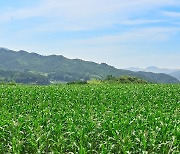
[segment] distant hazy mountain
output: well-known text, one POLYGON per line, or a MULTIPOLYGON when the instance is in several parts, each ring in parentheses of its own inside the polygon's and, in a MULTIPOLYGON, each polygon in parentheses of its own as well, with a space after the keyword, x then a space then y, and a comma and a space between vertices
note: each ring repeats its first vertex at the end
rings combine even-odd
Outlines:
POLYGON ((168 74, 176 78, 180 81, 180 71, 176 71, 168 74))
POLYGON ((180 69, 173 69, 159 68, 155 66, 151 66, 146 68, 145 69, 136 67, 127 68, 127 70, 136 71, 136 72, 139 71, 151 72, 156 73, 166 73, 167 74, 172 73, 178 71, 180 71, 180 69))
POLYGON ((159 68, 155 66, 151 66, 144 69, 142 68, 133 67, 129 68, 126 69, 128 70, 137 72, 140 71, 148 72, 159 73, 164 73, 172 76, 180 80, 180 69, 173 69, 159 68))
POLYGON ((84 61, 79 59, 69 59, 62 56, 61 55, 57 56, 58 55, 43 56, 36 53, 29 53, 23 50, 19 51, 18 52, 2 48, 0 48, 0 69, 4 71, 9 71, 25 73, 31 73, 36 74, 47 77, 49 81, 65 81, 84 80, 88 80, 91 78, 104 78, 108 75, 112 75, 116 77, 125 75, 138 77, 148 81, 159 83, 178 83, 179 81, 175 78, 171 76, 161 73, 158 74, 145 72, 135 72, 127 70, 118 69, 112 66, 106 65, 108 64, 102 63, 100 64, 88 61, 84 61))

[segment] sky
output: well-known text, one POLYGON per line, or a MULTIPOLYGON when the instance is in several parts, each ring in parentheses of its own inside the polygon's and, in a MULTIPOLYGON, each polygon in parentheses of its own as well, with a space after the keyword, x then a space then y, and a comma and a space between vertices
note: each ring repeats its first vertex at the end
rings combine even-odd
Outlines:
POLYGON ((50 55, 54 54, 58 55, 62 55, 69 58, 77 58, 90 61, 109 64, 118 68, 139 67, 144 68, 150 66, 156 66, 162 68, 173 68, 180 69, 180 0, 0 0, 0 47, 2 47, 18 51, 19 50, 24 50, 30 52, 35 52, 44 55, 50 55))

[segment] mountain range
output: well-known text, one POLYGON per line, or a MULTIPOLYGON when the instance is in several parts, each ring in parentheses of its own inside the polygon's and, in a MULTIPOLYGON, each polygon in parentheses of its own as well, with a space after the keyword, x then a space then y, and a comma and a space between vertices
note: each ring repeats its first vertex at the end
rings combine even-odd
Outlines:
POLYGON ((156 73, 140 71, 138 72, 129 71, 131 70, 118 69, 105 63, 98 64, 94 62, 81 60, 82 59, 69 59, 61 55, 52 55, 46 56, 40 55, 36 53, 30 53, 22 50, 18 51, 15 51, 3 48, 0 48, 0 79, 7 80, 7 73, 12 75, 8 76, 9 80, 13 79, 13 80, 24 83, 34 82, 41 81, 41 76, 43 79, 43 81, 55 82, 59 81, 64 82, 79 80, 88 80, 92 78, 97 78, 102 79, 109 75, 112 75, 116 77, 120 76, 124 76, 124 75, 137 77, 151 82, 158 83, 180 83, 176 78, 166 74, 162 73, 156 73))
POLYGON ((159 68, 155 66, 151 66, 146 68, 145 69, 136 67, 127 68, 127 70, 138 72, 139 71, 149 72, 158 73, 164 73, 172 76, 178 79, 179 81, 180 79, 180 69, 173 69, 159 68))

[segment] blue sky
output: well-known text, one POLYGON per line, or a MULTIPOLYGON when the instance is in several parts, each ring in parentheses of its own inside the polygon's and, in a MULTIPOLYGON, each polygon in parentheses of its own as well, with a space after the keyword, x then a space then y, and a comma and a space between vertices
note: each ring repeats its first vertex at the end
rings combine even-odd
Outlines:
POLYGON ((34 52, 45 55, 55 54, 59 55, 63 55, 69 58, 78 58, 86 60, 94 61, 99 63, 104 62, 119 68, 157 66, 163 68, 180 68, 180 0, 97 0, 15 0, 0 0, 0 47, 3 47, 15 50, 20 50, 22 49, 30 52, 34 52))

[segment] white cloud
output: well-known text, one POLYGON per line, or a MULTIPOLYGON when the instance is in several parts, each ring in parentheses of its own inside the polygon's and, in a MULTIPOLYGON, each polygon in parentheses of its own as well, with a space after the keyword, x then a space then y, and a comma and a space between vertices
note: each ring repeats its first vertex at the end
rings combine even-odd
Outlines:
POLYGON ((59 16, 66 19, 70 20, 74 20, 98 17, 102 16, 109 17, 105 15, 112 15, 116 14, 124 16, 128 15, 132 13, 134 14, 134 11, 139 12, 143 11, 147 11, 161 7, 165 6, 176 5, 179 3, 178 0, 97 0, 69 0, 42 0, 42 2, 39 7, 44 8, 43 10, 52 11, 47 15, 55 16, 59 16))
POLYGON ((85 45, 92 45, 92 46, 96 45, 100 46, 117 45, 124 44, 129 43, 127 44, 135 43, 139 44, 144 43, 148 44, 151 43, 163 42, 167 41, 175 34, 179 32, 180 32, 180 28, 175 28, 151 27, 153 28, 148 28, 136 29, 126 32, 114 35, 110 35, 92 38, 88 39, 84 39, 68 40, 68 43, 72 45, 80 45, 78 46, 85 45))
POLYGON ((141 19, 138 19, 134 20, 125 20, 120 22, 120 24, 127 25, 137 25, 146 24, 150 24, 164 22, 164 20, 151 20, 141 19))
POLYGON ((180 15, 180 12, 175 12, 165 11, 162 13, 166 16, 171 17, 178 17, 179 19, 180 15))
POLYGON ((0 21, 7 21, 23 19, 39 17, 49 18, 53 18, 57 21, 61 21, 69 23, 69 22, 88 23, 92 22, 95 28, 99 24, 103 25, 105 23, 113 24, 118 22, 118 23, 124 20, 127 20, 126 23, 129 24, 135 22, 135 24, 140 24, 148 21, 149 20, 139 21, 129 21, 127 19, 132 16, 136 14, 150 11, 156 9, 160 7, 167 6, 176 5, 180 3, 178 0, 97 0, 44 0, 40 0, 36 5, 29 7, 18 9, 15 8, 1 13, 0 17, 0 21))

